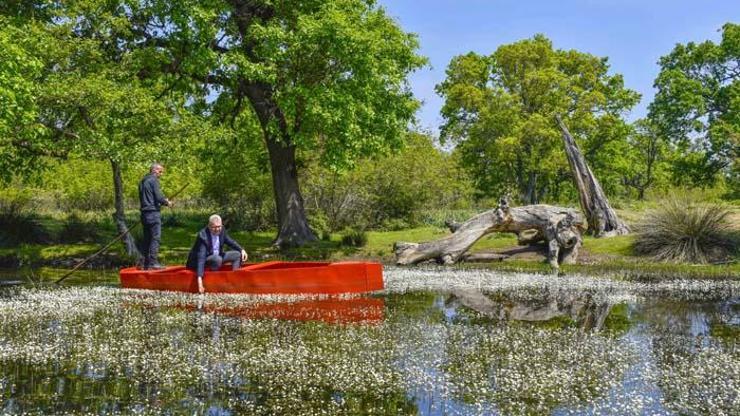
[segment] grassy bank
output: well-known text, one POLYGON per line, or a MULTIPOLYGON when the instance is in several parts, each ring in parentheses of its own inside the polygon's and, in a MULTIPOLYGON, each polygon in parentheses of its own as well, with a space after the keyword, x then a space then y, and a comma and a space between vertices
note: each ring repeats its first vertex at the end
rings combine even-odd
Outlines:
MULTIPOLYGON (((621 276, 625 278, 649 280, 660 278, 725 278, 740 279, 740 263, 736 260, 722 265, 692 265, 655 262, 647 258, 635 255, 631 250, 633 237, 627 236, 597 239, 586 236, 578 264, 562 266, 562 272, 602 275, 607 274, 621 276)), ((299 249, 279 250, 271 245, 275 231, 253 232, 234 231, 230 233, 249 253, 252 261, 263 261, 279 259, 294 260, 326 260, 367 259, 393 264, 394 258, 392 248, 394 242, 401 241, 419 242, 440 238, 448 233, 445 229, 431 226, 395 231, 371 231, 367 233, 367 243, 361 247, 343 246, 340 233, 331 234, 329 238, 299 249)), ((95 236, 92 241, 76 243, 63 243, 64 238, 44 244, 24 244, 14 247, 0 248, 0 260, 5 268, 29 267, 34 268, 43 267, 68 268, 95 252, 104 244, 117 235, 111 220, 101 218, 89 232, 95 236)), ((491 234, 478 241, 471 251, 491 251, 512 253, 511 257, 501 262, 463 265, 457 267, 482 267, 499 270, 550 273, 549 267, 544 261, 544 253, 531 251, 517 252, 516 237, 510 234, 491 234)), ((176 215, 165 213, 161 251, 161 260, 166 264, 184 264, 195 234, 203 225, 204 214, 197 212, 180 212, 176 215)), ((113 269, 133 263, 133 259, 127 257, 121 244, 116 244, 92 267, 113 269)), ((65 229, 64 219, 50 217, 41 218, 46 229, 58 232, 65 229)), ((135 224, 136 216, 132 213, 128 223, 135 224)), ((137 237, 141 231, 137 228, 134 233, 137 237)))

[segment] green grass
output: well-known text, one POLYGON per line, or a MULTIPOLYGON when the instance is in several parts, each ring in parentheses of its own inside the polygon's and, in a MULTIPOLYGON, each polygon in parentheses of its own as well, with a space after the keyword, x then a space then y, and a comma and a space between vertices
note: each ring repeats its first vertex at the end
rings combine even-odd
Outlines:
MULTIPOLYGON (((275 231, 254 232, 230 231, 231 236, 244 246, 250 256, 250 261, 285 260, 317 260, 368 259, 392 264, 394 260, 392 246, 396 241, 419 242, 434 240, 449 235, 449 231, 443 228, 429 226, 397 231, 368 231, 368 243, 362 247, 346 247, 341 244, 339 233, 333 233, 329 241, 321 241, 296 249, 280 250, 272 246, 275 231)), ((700 266, 657 262, 635 255, 632 250, 633 235, 608 238, 585 237, 583 249, 584 257, 591 264, 563 265, 561 271, 567 274, 575 273, 591 275, 609 274, 627 279, 648 280, 668 278, 727 278, 740 279, 740 265, 737 261, 722 265, 704 265, 700 266)), ((37 268, 61 259, 82 259, 95 252, 117 234, 111 221, 101 220, 100 236, 97 243, 44 245, 32 244, 0 249, 0 260, 11 265, 10 260, 22 260, 21 265, 31 265, 37 268)), ((205 223, 205 215, 198 212, 179 213, 175 226, 164 226, 160 256, 164 264, 184 264, 196 233, 205 223)), ((511 259, 501 262, 477 264, 463 264, 456 267, 484 268, 505 271, 519 271, 537 273, 550 273, 549 265, 539 258, 526 259, 511 259)), ((516 247, 516 237, 512 234, 495 233, 484 237, 473 246, 472 251, 499 251, 516 247)), ((114 244, 107 255, 124 257, 122 244, 114 244)), ((54 222, 63 220, 44 218, 50 227, 57 226, 54 222)), ((134 224, 137 219, 135 215, 130 215, 129 224, 134 224)))
POLYGON ((615 255, 624 256, 633 256, 632 244, 634 240, 634 235, 617 236, 608 238, 596 238, 589 236, 585 236, 583 248, 590 253, 597 254, 615 255))

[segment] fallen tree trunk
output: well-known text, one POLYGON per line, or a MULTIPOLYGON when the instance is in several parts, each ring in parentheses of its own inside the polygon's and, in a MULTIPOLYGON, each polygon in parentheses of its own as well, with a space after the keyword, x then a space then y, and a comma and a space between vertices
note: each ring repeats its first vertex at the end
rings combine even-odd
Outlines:
POLYGON ((574 263, 582 241, 581 234, 585 227, 584 219, 575 209, 543 205, 533 205, 510 208, 506 200, 502 199, 498 207, 480 214, 461 224, 456 224, 455 231, 450 235, 435 241, 420 243, 398 242, 394 244, 397 265, 415 264, 433 258, 439 263, 450 264, 463 260, 468 249, 478 240, 485 235, 492 232, 510 232, 518 235, 524 231, 534 229, 543 236, 548 246, 548 260, 552 267, 557 269, 560 263, 574 263))
POLYGON ((556 115, 556 120, 561 130, 565 149, 579 194, 580 204, 588 222, 588 231, 598 237, 605 237, 628 234, 630 230, 628 226, 620 220, 610 204, 598 181, 589 167, 578 146, 560 117, 556 115))

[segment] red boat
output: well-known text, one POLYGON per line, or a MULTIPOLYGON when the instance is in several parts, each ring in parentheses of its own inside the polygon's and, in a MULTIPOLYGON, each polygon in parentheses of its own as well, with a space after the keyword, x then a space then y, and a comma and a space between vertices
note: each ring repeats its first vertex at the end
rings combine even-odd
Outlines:
MULTIPOLYGON (((382 264, 367 262, 341 262, 335 263, 313 262, 294 262, 272 261, 263 263, 248 264, 233 272, 228 265, 217 271, 206 271, 203 281, 206 293, 282 294, 333 294, 353 292, 365 292, 383 289, 382 264)), ((141 270, 134 267, 120 270, 121 287, 126 288, 177 291, 197 293, 197 284, 195 272, 180 265, 160 270, 141 270)))

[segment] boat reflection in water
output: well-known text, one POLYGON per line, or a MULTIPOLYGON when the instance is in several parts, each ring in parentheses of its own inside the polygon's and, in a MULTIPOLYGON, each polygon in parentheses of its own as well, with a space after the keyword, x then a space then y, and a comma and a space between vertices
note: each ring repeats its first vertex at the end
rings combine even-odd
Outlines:
POLYGON ((384 318, 384 302, 383 298, 359 297, 330 297, 326 298, 315 298, 303 300, 273 302, 275 301, 249 303, 240 305, 212 303, 206 301, 181 306, 182 309, 248 319, 270 319, 300 321, 315 321, 340 324, 351 323, 380 323, 384 318))

